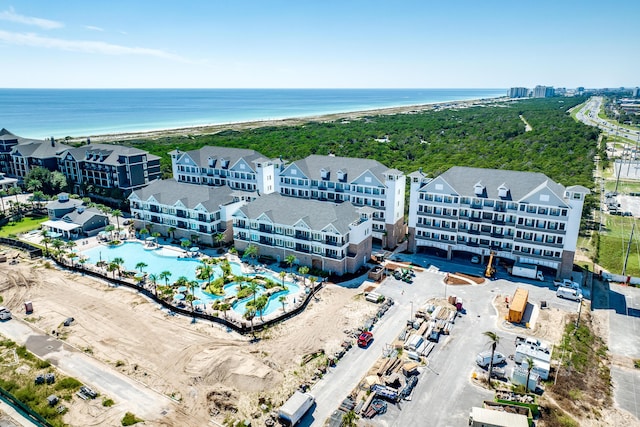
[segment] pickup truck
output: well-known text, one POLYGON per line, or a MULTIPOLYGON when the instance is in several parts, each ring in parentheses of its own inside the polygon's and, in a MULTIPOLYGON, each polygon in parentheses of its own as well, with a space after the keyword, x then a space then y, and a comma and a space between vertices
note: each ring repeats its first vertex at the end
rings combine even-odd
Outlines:
POLYGON ((368 331, 364 331, 366 332, 362 332, 358 338, 358 346, 362 348, 367 348, 370 343, 373 339, 373 334, 368 331))
POLYGON ((564 279, 562 280, 554 280, 553 283, 555 287, 565 287, 575 289, 580 289, 580 285, 576 282, 573 281, 569 279, 564 279))

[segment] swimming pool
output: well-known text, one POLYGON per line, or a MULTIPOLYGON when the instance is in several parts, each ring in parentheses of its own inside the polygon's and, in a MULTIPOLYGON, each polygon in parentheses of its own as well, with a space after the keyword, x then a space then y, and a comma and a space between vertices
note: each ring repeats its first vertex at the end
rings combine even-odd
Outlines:
MULTIPOLYGON (((109 263, 118 257, 124 260, 123 268, 130 271, 135 271, 138 263, 143 262, 148 265, 143 269, 144 273, 159 275, 164 271, 170 271, 169 283, 175 282, 179 277, 184 276, 190 281, 196 280, 201 283, 196 277, 196 269, 203 264, 195 258, 178 258, 179 252, 170 249, 160 248, 151 250, 146 248, 143 244, 136 242, 126 242, 117 246, 100 246, 78 252, 87 258, 87 262, 95 265, 101 260, 109 263)), ((302 290, 298 284, 290 282, 284 282, 288 289, 272 295, 263 312, 263 316, 270 314, 283 306, 278 300, 280 296, 300 294, 302 290)), ((225 297, 206 293, 199 287, 194 290, 195 297, 208 304, 225 297)), ((254 298, 249 297, 235 303, 232 309, 240 314, 244 314, 246 310, 246 303, 254 298)), ((257 275, 254 273, 243 273, 240 264, 232 262, 230 263, 232 274, 251 277, 257 275)), ((224 286, 225 296, 231 296, 237 294, 237 283, 231 283, 224 286)), ((258 273, 277 283, 281 283, 281 279, 273 272, 258 273)), ((213 266, 214 275, 211 280, 222 276, 222 269, 218 266, 213 266)), ((265 290, 261 287, 257 295, 259 296, 265 290)), ((162 279, 157 283, 162 284, 162 279)))

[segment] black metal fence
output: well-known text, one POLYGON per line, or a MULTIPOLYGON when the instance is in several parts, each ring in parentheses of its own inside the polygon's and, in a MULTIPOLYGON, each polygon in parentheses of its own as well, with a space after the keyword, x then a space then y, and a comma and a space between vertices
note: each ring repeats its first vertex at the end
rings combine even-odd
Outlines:
POLYGON ((6 390, 0 387, 0 399, 3 400, 15 409, 22 415, 27 418, 35 425, 41 427, 52 427, 54 426, 45 420, 42 416, 35 412, 30 408, 6 390))

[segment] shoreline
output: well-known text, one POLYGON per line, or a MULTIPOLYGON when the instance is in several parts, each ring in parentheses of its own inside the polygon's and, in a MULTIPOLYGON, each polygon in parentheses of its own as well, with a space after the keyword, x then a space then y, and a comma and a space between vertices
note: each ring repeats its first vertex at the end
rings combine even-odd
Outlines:
POLYGON ((312 122, 328 122, 338 120, 353 120, 372 115, 388 115, 416 113, 438 109, 446 109, 465 108, 508 101, 512 98, 504 96, 493 98, 484 98, 459 101, 451 101, 403 106, 390 107, 315 115, 277 119, 266 119, 218 124, 209 124, 143 131, 123 132, 73 137, 69 138, 67 142, 83 142, 90 138, 92 142, 121 142, 136 139, 156 139, 164 137, 170 137, 192 135, 196 136, 214 134, 226 130, 235 130, 240 131, 272 126, 294 126, 312 122))

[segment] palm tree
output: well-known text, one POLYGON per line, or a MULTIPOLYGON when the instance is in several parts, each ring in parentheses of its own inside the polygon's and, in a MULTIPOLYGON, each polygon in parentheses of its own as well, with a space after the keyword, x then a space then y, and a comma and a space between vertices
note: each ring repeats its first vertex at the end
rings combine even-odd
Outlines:
POLYGON ((489 378, 488 382, 491 389, 492 387, 491 381, 493 366, 493 362, 496 348, 500 340, 500 336, 491 331, 487 331, 482 334, 486 336, 490 339, 489 343, 491 346, 491 357, 489 367, 489 378))
POLYGON ((88 260, 85 256, 81 256, 78 261, 78 262, 83 270, 84 270, 84 264, 89 261, 88 260))
POLYGON ((284 296, 280 296, 278 299, 278 301, 282 304, 283 312, 285 311, 285 305, 287 298, 284 296))
POLYGON ((173 227, 169 227, 167 231, 171 236, 173 241, 174 238, 175 240, 175 236, 174 234, 176 230, 176 228, 172 226, 173 227))
POLYGON ((62 250, 61 249, 64 245, 64 240, 63 242, 62 240, 57 238, 53 240, 51 244, 56 250, 56 255, 58 258, 62 250))
POLYGON ((115 226, 111 224, 110 224, 106 226, 105 229, 106 232, 110 233, 110 240, 113 240, 113 231, 115 230, 115 226))
POLYGON ((192 242, 189 240, 182 240, 181 243, 181 247, 186 251, 191 245, 192 247, 192 242))
POLYGON ((158 276, 159 279, 165 281, 165 286, 169 286, 168 285, 169 280, 172 275, 173 274, 169 271, 162 271, 158 276))
POLYGON ((242 258, 246 258, 253 259, 257 258, 258 253, 258 249, 256 245, 250 244, 246 248, 242 258))
POLYGON ((181 276, 174 282, 174 286, 187 286, 189 282, 188 278, 185 276, 181 276))
POLYGON ((256 283, 252 281, 253 282, 249 282, 248 288, 252 291, 253 297, 253 301, 255 305, 257 292, 260 286, 256 283))
POLYGON ((157 247, 158 245, 158 239, 161 235, 162 234, 158 232, 154 232, 152 235, 154 238, 154 242, 157 247))
POLYGON ((214 241, 216 244, 216 246, 222 246, 222 244, 225 240, 225 237, 223 233, 222 233, 219 232, 214 235, 214 241))
MULTIPOLYGON (((263 320, 263 312, 268 302, 268 298, 265 294, 256 300, 255 302, 254 300, 254 306, 256 310, 259 314, 261 321, 263 320)), ((255 293, 254 296, 255 298, 255 293)))
POLYGON ((155 274, 150 274, 148 277, 148 279, 152 284, 154 288, 154 294, 157 298, 157 282, 159 279, 159 277, 155 274))
POLYGON ((299 274, 302 275, 303 279, 303 286, 306 286, 306 275, 309 271, 309 267, 305 266, 301 266, 298 270, 299 274))
POLYGON ((113 278, 115 278, 115 271, 118 270, 119 272, 119 265, 113 261, 108 264, 107 269, 108 272, 112 272, 113 274, 113 278))
POLYGON ((117 226, 117 230, 121 229, 120 228, 119 222, 119 218, 122 214, 122 211, 118 209, 114 209, 111 213, 114 217, 116 220, 117 226))
POLYGON ((69 240, 65 243, 65 247, 70 251, 71 251, 75 248, 76 244, 74 241, 70 240, 69 240))
POLYGON ((293 265, 296 261, 296 257, 293 255, 289 255, 285 257, 285 263, 287 263, 292 273, 292 269, 293 265))
POLYGON ((251 306, 247 306, 244 314, 244 318, 251 321, 251 330, 253 334, 253 319, 255 316, 256 312, 255 308, 251 306))
POLYGON ((286 275, 286 271, 283 270, 279 272, 279 275, 282 281, 282 287, 286 286, 284 284, 284 280, 286 275))
POLYGON ((312 294, 315 290, 315 284, 317 281, 318 280, 317 277, 313 276, 309 278, 311 290, 312 290, 312 294))
POLYGON ((42 237, 42 242, 45 246, 45 253, 48 254, 48 244, 51 243, 52 239, 49 236, 49 230, 47 229, 42 229, 40 232, 40 233, 42 237))
POLYGON ((231 310, 231 305, 228 303, 222 303, 218 305, 218 309, 222 311, 226 320, 227 317, 227 312, 230 308, 231 310))
POLYGON ((117 266, 118 274, 120 277, 121 273, 121 268, 124 263, 125 262, 123 258, 119 257, 115 257, 112 261, 113 264, 114 262, 117 266))
POLYGON ((196 268, 196 277, 200 280, 207 280, 207 285, 211 285, 211 278, 213 275, 213 268, 210 264, 209 265, 207 260, 204 260, 202 264, 196 268))
POLYGON ((527 365, 527 378, 525 386, 526 392, 529 392, 529 383, 531 372, 534 367, 534 362, 533 358, 529 357, 526 357, 524 361, 527 365))
POLYGON ((343 415, 342 420, 341 426, 344 427, 357 427, 357 421, 358 417, 356 413, 352 410, 343 415))
POLYGON ((143 270, 145 268, 149 265, 142 261, 140 262, 138 262, 135 267, 136 269, 140 270, 140 273, 144 273, 143 270))
POLYGON ((149 230, 146 228, 142 228, 139 232, 140 238, 144 240, 146 235, 149 234, 149 230))
POLYGON ((68 257, 71 261, 71 267, 74 267, 74 259, 78 257, 78 254, 74 252, 71 252, 67 254, 67 259, 68 257))
POLYGON ((189 281, 186 285, 190 293, 190 300, 192 312, 194 311, 193 302, 194 298, 195 300, 195 290, 198 286, 198 282, 194 280, 193 281, 189 281))

